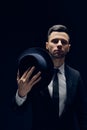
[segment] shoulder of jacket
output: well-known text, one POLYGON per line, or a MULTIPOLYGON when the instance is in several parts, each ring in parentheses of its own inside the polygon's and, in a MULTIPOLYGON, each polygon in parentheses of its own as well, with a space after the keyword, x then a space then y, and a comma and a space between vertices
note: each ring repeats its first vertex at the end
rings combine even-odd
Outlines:
POLYGON ((69 71, 72 73, 77 74, 75 75, 80 75, 80 72, 77 70, 68 65, 65 65, 65 66, 68 70, 69 71))

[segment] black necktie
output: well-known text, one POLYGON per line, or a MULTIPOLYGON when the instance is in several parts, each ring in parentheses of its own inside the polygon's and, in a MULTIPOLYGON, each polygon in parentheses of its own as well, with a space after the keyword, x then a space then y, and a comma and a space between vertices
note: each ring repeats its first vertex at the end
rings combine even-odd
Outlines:
POLYGON ((58 76, 57 75, 59 71, 58 69, 54 69, 54 73, 53 82, 53 102, 58 113, 59 115, 59 89, 58 76))

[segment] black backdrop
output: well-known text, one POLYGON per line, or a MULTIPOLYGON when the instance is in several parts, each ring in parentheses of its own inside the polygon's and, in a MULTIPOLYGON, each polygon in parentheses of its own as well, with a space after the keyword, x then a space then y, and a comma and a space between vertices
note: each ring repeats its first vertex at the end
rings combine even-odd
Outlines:
MULTIPOLYGON (((86 11, 87 13, 86 5, 85 1, 78 1, 80 0, 74 1, 75 0, 69 1, 60 1, 56 0, 52 1, 34 1, 34 0, 30 2, 19 1, 15 0, 17 1, 8 1, 10 2, 5 1, 1 3, 1 11, 0 17, 1 21, 0 28, 1 26, 0 33, 1 31, 0 38, 0 93, 0 109, 1 119, 0 130, 3 130, 16 129, 16 126, 12 126, 16 120, 16 123, 18 120, 12 112, 10 106, 9 108, 9 103, 13 96, 16 90, 16 81, 17 63, 17 59, 19 55, 21 52, 29 47, 35 47, 33 46, 41 47, 45 47, 45 43, 47 39, 47 31, 49 27, 55 24, 64 24, 68 27, 69 27, 71 34, 71 50, 67 58, 66 62, 71 66, 75 68, 80 71, 81 74, 85 84, 86 87, 87 85, 86 77, 87 69, 86 67, 87 65, 86 57, 87 53, 86 43, 87 41, 87 28, 86 11)), ((17 123, 17 127, 20 128, 20 127, 17 123)))

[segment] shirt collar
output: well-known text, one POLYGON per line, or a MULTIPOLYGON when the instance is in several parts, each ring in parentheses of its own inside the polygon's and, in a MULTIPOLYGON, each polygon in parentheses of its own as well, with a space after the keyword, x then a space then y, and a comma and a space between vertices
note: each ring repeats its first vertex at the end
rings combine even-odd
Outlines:
POLYGON ((64 73, 64 64, 62 64, 59 68, 60 72, 63 73, 64 73))
POLYGON ((60 73, 64 73, 64 64, 63 64, 58 68, 60 72, 60 73))

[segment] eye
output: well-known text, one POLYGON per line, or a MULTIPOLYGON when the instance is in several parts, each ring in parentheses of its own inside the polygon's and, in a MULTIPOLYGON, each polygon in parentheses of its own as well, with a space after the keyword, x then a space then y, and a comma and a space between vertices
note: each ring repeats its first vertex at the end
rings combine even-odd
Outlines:
POLYGON ((59 40, 60 39, 52 39, 51 42, 55 44, 57 44, 59 40))
POLYGON ((67 45, 68 43, 69 42, 63 39, 61 41, 62 45, 67 45))

